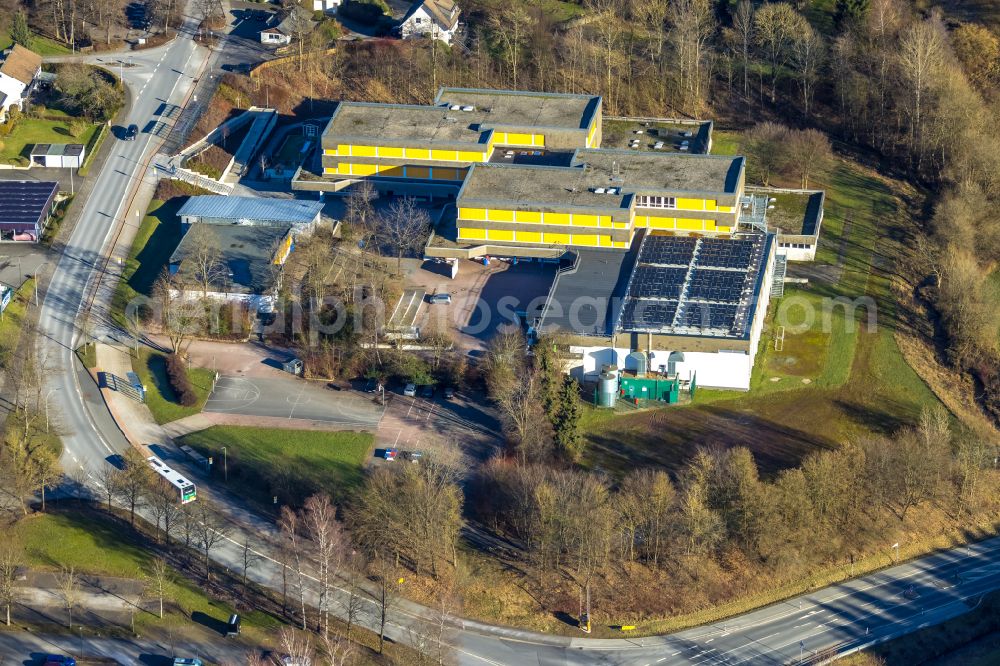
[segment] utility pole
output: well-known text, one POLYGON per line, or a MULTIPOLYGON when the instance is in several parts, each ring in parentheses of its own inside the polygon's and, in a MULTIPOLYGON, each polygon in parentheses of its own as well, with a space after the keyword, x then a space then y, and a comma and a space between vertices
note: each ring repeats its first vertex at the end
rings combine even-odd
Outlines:
POLYGON ((224 456, 224 478, 225 482, 228 482, 228 478, 227 447, 223 445, 222 449, 224 456))

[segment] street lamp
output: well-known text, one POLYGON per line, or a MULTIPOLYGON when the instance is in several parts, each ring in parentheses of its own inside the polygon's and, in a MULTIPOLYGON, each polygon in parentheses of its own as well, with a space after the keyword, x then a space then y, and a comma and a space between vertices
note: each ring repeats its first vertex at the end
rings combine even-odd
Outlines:
POLYGON ((228 482, 228 475, 227 452, 227 447, 223 445, 222 451, 224 455, 224 478, 225 482, 228 482))
POLYGON ((894 563, 898 563, 899 559, 899 545, 901 545, 897 542, 892 545, 892 550, 893 548, 895 552, 895 556, 894 563))

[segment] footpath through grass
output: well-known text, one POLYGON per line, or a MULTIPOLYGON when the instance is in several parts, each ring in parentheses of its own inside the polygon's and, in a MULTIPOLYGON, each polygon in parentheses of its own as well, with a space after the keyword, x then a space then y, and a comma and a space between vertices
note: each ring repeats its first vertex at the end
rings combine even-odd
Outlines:
POLYGON ((279 503, 297 506, 311 494, 323 490, 339 502, 362 481, 362 465, 370 454, 374 439, 373 434, 360 432, 330 432, 225 426, 216 426, 181 437, 178 443, 189 445, 205 455, 214 457, 214 483, 223 483, 224 457, 228 457, 228 489, 262 506, 273 506, 273 497, 278 495, 279 503), (226 446, 226 455, 221 449, 226 446))
POLYGON ((204 368, 187 368, 187 374, 197 396, 197 402, 192 407, 186 407, 180 404, 168 380, 166 369, 166 354, 142 347, 139 352, 139 357, 132 360, 133 370, 139 375, 141 382, 147 387, 146 403, 156 422, 163 424, 200 413, 209 397, 213 385, 214 371, 204 368))
MULTIPOLYGON (((89 509, 67 508, 48 513, 32 515, 17 522, 5 532, 5 540, 23 548, 28 565, 37 570, 59 571, 72 566, 76 573, 138 579, 149 575, 150 566, 157 553, 153 546, 130 529, 104 513, 89 509)), ((165 591, 166 611, 164 620, 148 612, 140 612, 135 615, 136 633, 141 634, 154 629, 177 631, 190 626, 192 613, 202 613, 223 623, 235 609, 227 603, 210 598, 200 588, 172 569, 170 579, 165 591)), ((245 636, 255 642, 269 642, 268 638, 280 625, 278 620, 262 612, 241 610, 245 636)))

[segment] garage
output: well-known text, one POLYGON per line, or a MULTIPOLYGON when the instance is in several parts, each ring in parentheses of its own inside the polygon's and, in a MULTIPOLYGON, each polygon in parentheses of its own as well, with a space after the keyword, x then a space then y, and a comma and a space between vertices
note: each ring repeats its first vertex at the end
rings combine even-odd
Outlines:
POLYGON ((32 166, 63 168, 79 168, 83 165, 85 154, 85 147, 81 144, 35 144, 30 154, 32 166))

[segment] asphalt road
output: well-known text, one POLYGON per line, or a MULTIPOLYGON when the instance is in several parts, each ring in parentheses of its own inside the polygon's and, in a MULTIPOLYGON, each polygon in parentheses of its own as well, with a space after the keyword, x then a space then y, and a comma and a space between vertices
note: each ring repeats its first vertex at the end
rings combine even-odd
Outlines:
POLYGON ((245 662, 246 646, 232 641, 193 644, 182 640, 171 644, 142 639, 126 640, 120 639, 43 635, 37 635, 26 632, 0 632, 0 666, 42 666, 44 656, 49 654, 84 655, 90 657, 111 657, 121 664, 151 666, 167 666, 172 663, 172 656, 200 656, 204 659, 210 659, 215 663, 226 663, 235 666, 245 662))
POLYGON ((366 429, 374 429, 378 424, 382 410, 374 404, 370 397, 350 391, 335 391, 325 388, 325 384, 290 378, 254 378, 230 376, 223 376, 219 380, 203 411, 251 416, 274 417, 325 422, 366 429))

